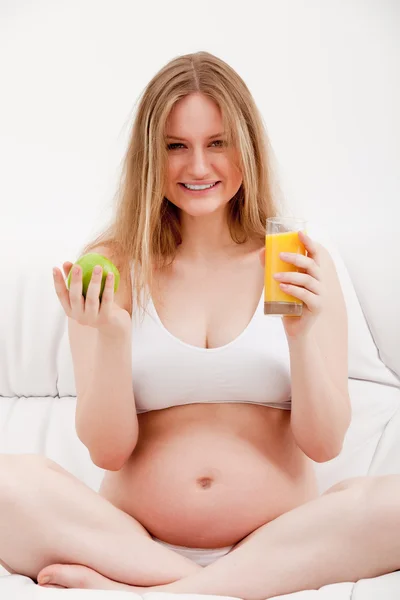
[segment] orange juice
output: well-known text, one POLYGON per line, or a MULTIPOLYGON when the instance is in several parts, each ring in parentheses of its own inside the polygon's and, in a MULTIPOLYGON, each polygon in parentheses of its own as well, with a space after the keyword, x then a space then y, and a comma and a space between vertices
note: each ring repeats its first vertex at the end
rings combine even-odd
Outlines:
POLYGON ((277 272, 300 271, 302 270, 292 264, 283 261, 279 256, 280 252, 298 253, 306 256, 306 251, 304 245, 300 242, 297 231, 287 231, 289 232, 266 234, 265 271, 264 306, 264 314, 269 315, 294 316, 300 316, 302 313, 302 301, 297 298, 286 293, 279 286, 280 282, 274 279, 273 276, 277 272))

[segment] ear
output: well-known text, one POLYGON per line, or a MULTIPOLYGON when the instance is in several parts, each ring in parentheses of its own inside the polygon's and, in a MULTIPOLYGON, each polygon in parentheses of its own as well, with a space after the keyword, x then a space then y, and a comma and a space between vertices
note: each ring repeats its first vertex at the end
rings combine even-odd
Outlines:
POLYGON ((265 246, 260 250, 259 255, 260 262, 262 267, 265 268, 265 246))

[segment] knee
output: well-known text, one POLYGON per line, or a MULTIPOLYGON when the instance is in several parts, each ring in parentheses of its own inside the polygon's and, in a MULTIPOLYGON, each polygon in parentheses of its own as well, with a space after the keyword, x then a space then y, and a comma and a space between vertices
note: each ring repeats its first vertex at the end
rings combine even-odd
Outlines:
POLYGON ((3 506, 8 503, 13 503, 20 495, 25 483, 32 480, 32 476, 36 480, 40 478, 40 474, 45 472, 53 461, 42 455, 30 454, 0 454, 0 500, 3 506))
POLYGON ((371 484, 369 488, 368 498, 366 501, 370 514, 371 521, 377 523, 387 530, 388 527, 395 531, 399 531, 400 527, 400 475, 395 474, 389 475, 371 477, 371 484))
POLYGON ((324 494, 328 494, 341 491, 349 490, 355 497, 358 493, 362 494, 369 486, 372 479, 371 477, 363 476, 359 476, 361 477, 348 478, 337 483, 325 491, 324 494))
POLYGON ((354 478, 342 481, 329 489, 326 493, 337 492, 342 492, 343 505, 350 519, 353 523, 360 522, 360 527, 365 531, 387 531, 394 528, 398 531, 400 527, 400 475, 386 475, 384 476, 371 476, 354 478))

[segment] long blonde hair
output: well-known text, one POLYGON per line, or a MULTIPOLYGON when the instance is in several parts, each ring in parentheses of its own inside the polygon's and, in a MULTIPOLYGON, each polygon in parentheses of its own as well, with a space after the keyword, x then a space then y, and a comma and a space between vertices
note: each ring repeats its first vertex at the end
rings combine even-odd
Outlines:
POLYGON ((97 238, 82 248, 81 255, 92 251, 95 246, 101 245, 110 247, 110 258, 121 271, 121 278, 130 283, 130 264, 141 267, 134 269, 132 287, 136 294, 132 301, 132 311, 134 300, 139 308, 144 308, 144 292, 146 297, 151 286, 154 265, 162 267, 171 264, 181 240, 179 210, 164 197, 167 155, 165 139, 165 127, 168 116, 175 103, 189 94, 199 92, 213 99, 220 108, 228 143, 233 143, 239 150, 243 183, 229 204, 228 224, 232 239, 239 244, 251 239, 264 242, 266 217, 278 214, 278 202, 273 191, 278 188, 273 180, 271 165, 271 149, 261 115, 247 86, 238 74, 223 60, 207 52, 201 51, 175 58, 165 65, 151 80, 140 97, 127 151, 125 156, 117 194, 117 206, 111 223, 97 238))

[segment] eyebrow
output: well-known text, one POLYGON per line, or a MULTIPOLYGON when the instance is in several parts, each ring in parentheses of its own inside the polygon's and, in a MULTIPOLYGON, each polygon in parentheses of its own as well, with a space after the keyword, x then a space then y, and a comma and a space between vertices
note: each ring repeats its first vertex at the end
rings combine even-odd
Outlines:
MULTIPOLYGON (((187 142, 187 141, 189 141, 182 137, 167 135, 166 138, 168 139, 172 139, 179 140, 187 142)), ((219 137, 223 137, 225 134, 225 132, 221 132, 208 137, 210 138, 207 139, 213 139, 219 137)))

